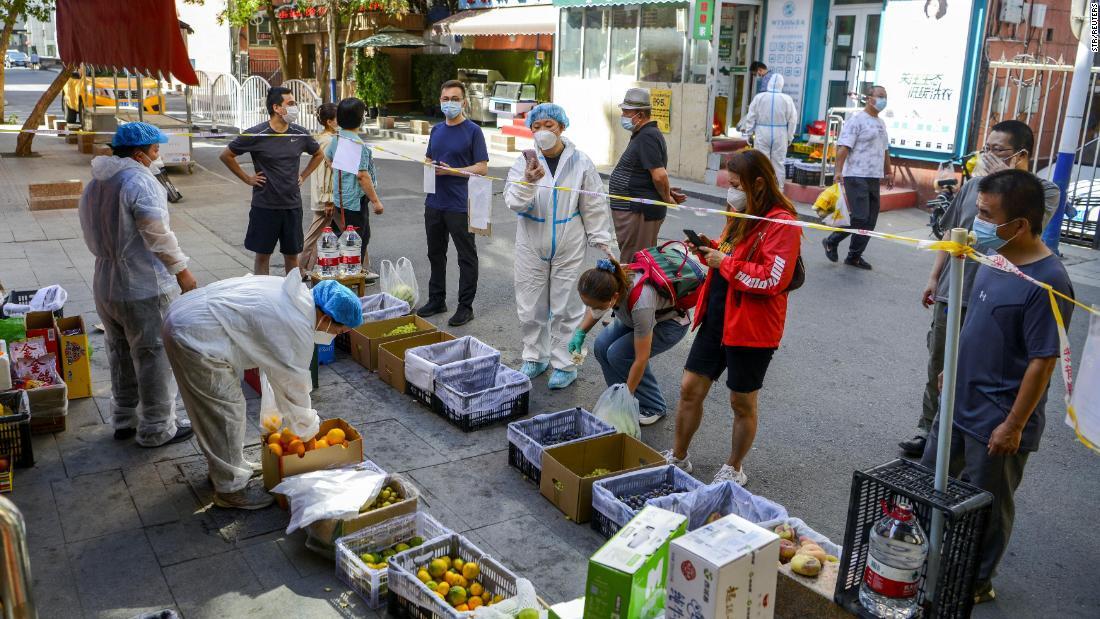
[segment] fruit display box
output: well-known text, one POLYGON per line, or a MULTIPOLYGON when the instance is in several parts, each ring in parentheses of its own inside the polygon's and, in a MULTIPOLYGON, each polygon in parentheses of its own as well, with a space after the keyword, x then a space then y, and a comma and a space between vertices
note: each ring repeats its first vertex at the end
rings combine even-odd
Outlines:
POLYGON ((768 529, 786 520, 788 515, 786 508, 765 498, 754 495, 732 481, 724 481, 702 486, 688 492, 672 494, 648 500, 648 504, 688 516, 688 530, 693 531, 716 519, 732 514, 768 529))
POLYGON ((471 336, 465 336, 452 340, 408 349, 405 356, 405 379, 415 387, 427 391, 433 391, 436 381, 446 381, 450 379, 461 378, 471 391, 489 388, 494 384, 500 362, 500 352, 490 346, 471 336))
POLYGON ((416 541, 411 547, 422 545, 424 541, 452 533, 426 512, 421 511, 410 515, 392 519, 377 525, 365 528, 336 540, 336 573, 338 578, 358 593, 371 609, 378 609, 386 604, 388 589, 388 567, 373 568, 362 555, 366 554, 378 554, 395 549, 394 555, 409 548, 393 548, 416 541))
POLYGON ((599 419, 585 409, 579 407, 562 411, 538 415, 529 419, 513 422, 508 425, 509 463, 537 485, 541 481, 542 455, 546 448, 569 444, 585 439, 614 434, 615 428, 599 419))
POLYGON ((0 403, 3 407, 0 412, 0 452, 10 454, 13 467, 28 468, 34 465, 33 447, 31 437, 30 422, 31 416, 26 392, 22 390, 13 390, 0 393, 0 403), (4 409, 10 410, 13 414, 3 415, 4 409))
POLYGON ((972 485, 950 478, 944 493, 934 491, 934 472, 920 465, 903 459, 897 459, 868 470, 854 472, 840 565, 834 598, 837 604, 850 612, 865 617, 873 617, 859 602, 858 593, 865 572, 869 548, 869 531, 883 515, 882 503, 892 505, 900 498, 908 499, 923 530, 930 531, 933 511, 939 511, 944 517, 942 555, 937 583, 926 582, 924 572, 920 578, 917 599, 927 617, 961 618, 970 616, 974 603, 974 586, 979 564, 981 541, 992 502, 991 494, 972 485))
POLYGON ((606 537, 611 537, 643 508, 648 500, 676 493, 689 492, 705 485, 673 464, 659 467, 625 473, 596 481, 592 489, 592 528, 606 537))
POLYGON ((465 432, 470 432, 495 424, 526 416, 529 408, 530 379, 522 373, 499 363, 494 380, 490 385, 482 385, 480 377, 470 381, 465 376, 436 379, 432 402, 434 411, 465 432))
MULTIPOLYGON (((267 448, 261 449, 264 486, 269 491, 287 477, 313 471, 361 463, 364 459, 363 454, 363 441, 361 435, 344 420, 337 418, 321 421, 318 437, 322 437, 335 428, 343 429, 347 443, 346 448, 334 446, 308 451, 302 456, 291 454, 277 455, 267 448)), ((268 435, 263 435, 262 445, 267 445, 268 435)))
POLYGON ((542 460, 542 473, 540 481, 540 493, 576 523, 584 523, 590 519, 592 510, 592 483, 604 478, 640 468, 661 466, 666 462, 661 454, 639 440, 621 433, 617 433, 578 441, 545 449, 542 460))
POLYGON ((306 527, 307 534, 313 547, 325 550, 334 549, 336 540, 359 531, 391 520, 391 519, 417 513, 419 492, 410 481, 398 475, 390 474, 385 478, 384 487, 392 487, 399 496, 400 500, 388 506, 375 508, 348 519, 325 519, 314 522, 306 527))
POLYGON ((401 339, 433 332, 437 330, 431 323, 417 316, 401 316, 393 318, 370 322, 366 322, 348 333, 350 340, 350 352, 353 359, 368 370, 377 371, 379 363, 379 348, 381 344, 401 339), (410 333, 389 334, 396 329, 409 328, 405 325, 412 325, 416 330, 410 333))
POLYGON ((516 575, 486 554, 466 538, 455 532, 429 540, 420 546, 392 556, 389 564, 390 614, 395 616, 422 619, 435 619, 439 618, 464 619, 473 614, 469 612, 456 610, 449 602, 442 598, 417 577, 418 571, 431 563, 434 559, 459 557, 466 563, 473 562, 479 566, 478 580, 491 597, 511 598, 517 594, 516 575))

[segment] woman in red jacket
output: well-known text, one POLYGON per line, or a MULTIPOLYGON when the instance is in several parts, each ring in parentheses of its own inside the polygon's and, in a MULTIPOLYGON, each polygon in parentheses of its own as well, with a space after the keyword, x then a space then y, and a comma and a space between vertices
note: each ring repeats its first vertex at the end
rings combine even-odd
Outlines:
MULTIPOLYGON (((703 404, 713 382, 725 372, 734 416, 730 457, 713 478, 715 482, 731 480, 743 486, 748 480, 741 465, 753 442, 757 426, 757 400, 769 363, 782 338, 787 306, 787 294, 800 252, 800 227, 745 218, 730 217, 718 243, 704 239, 709 246, 695 248, 710 267, 695 311, 694 328, 699 328, 685 365, 677 414, 674 448, 664 453, 669 462, 691 473, 688 448, 702 420, 703 404)), ((771 219, 796 220, 795 208, 780 190, 769 159, 757 150, 746 150, 733 155, 726 168, 731 187, 727 195, 728 209, 771 219)))

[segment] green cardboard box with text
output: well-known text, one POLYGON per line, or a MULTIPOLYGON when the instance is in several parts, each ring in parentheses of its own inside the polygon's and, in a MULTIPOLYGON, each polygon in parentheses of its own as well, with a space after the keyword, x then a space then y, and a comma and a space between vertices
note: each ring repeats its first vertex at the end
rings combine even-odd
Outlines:
POLYGON ((651 506, 647 506, 590 558, 585 593, 584 619, 651 619, 663 615, 670 542, 686 532, 687 517, 673 512, 651 506))

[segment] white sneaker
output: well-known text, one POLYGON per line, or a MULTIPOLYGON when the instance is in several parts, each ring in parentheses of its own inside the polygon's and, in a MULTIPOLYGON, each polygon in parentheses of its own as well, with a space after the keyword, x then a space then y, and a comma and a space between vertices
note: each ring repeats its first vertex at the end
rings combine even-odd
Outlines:
POLYGON ((746 485, 748 478, 746 474, 742 470, 738 470, 725 463, 715 475, 712 483, 716 483, 724 481, 732 481, 742 487, 746 485))
POLYGON ((274 497, 265 491, 259 483, 250 481, 245 487, 237 491, 226 493, 215 492, 213 503, 216 507, 247 510, 256 510, 265 508, 274 503, 274 497))
POLYGON ((380 278, 379 274, 369 270, 364 271, 365 278, 367 282, 375 282, 380 278))
POLYGON ((693 464, 686 458, 683 459, 677 458, 673 455, 673 451, 670 449, 662 452, 661 454, 668 464, 674 465, 689 474, 693 472, 693 464))
POLYGON ((642 411, 639 416, 639 424, 642 426, 647 426, 655 424, 665 417, 665 413, 653 413, 645 411, 642 411))

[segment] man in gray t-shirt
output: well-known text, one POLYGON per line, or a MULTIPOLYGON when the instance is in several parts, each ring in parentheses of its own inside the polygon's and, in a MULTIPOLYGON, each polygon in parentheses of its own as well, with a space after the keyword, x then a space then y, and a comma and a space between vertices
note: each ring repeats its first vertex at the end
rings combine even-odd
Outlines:
MULTIPOLYGON (((982 150, 980 162, 975 168, 975 178, 965 183, 956 195, 944 216, 944 228, 948 230, 959 227, 970 230, 978 211, 978 177, 1006 168, 1030 169, 1030 154, 1034 141, 1032 130, 1023 122, 1011 120, 998 123, 992 127, 982 150)), ((898 444, 906 455, 918 457, 923 453, 926 437, 939 410, 940 391, 939 377, 943 370, 947 323, 947 308, 949 281, 948 255, 944 252, 937 252, 929 280, 921 295, 922 305, 932 308, 933 314, 927 338, 929 357, 927 368, 927 378, 917 436, 898 444)), ((1044 227, 1058 207, 1060 189, 1048 180, 1039 178, 1044 188, 1044 227)), ((965 260, 962 305, 964 313, 979 264, 971 260, 965 260)))

